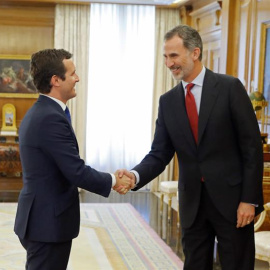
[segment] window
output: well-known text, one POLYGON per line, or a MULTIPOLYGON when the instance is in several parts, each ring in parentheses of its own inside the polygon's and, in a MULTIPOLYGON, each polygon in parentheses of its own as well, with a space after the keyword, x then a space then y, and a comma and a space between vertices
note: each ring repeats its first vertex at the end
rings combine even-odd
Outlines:
POLYGON ((139 162, 149 152, 151 143, 151 126, 154 59, 155 25, 155 7, 151 6, 104 4, 91 4, 89 54, 89 65, 87 115, 86 154, 86 162, 91 166, 102 171, 113 172, 117 169, 122 168, 130 169, 139 162))

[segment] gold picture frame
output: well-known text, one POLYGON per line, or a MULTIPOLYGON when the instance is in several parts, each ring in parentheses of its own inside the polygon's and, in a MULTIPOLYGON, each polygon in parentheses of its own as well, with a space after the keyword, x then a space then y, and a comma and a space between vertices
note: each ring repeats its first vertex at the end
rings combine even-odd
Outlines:
POLYGON ((261 27, 260 58, 259 67, 258 88, 259 92, 263 93, 270 107, 270 21, 266 22, 262 23, 261 27))
POLYGON ((30 66, 30 55, 0 55, 0 97, 15 98, 38 98, 38 92, 34 84, 29 72, 30 66))
POLYGON ((6 103, 2 108, 2 127, 0 133, 0 135, 4 135, 15 136, 17 135, 16 118, 16 109, 14 105, 10 103, 6 103))

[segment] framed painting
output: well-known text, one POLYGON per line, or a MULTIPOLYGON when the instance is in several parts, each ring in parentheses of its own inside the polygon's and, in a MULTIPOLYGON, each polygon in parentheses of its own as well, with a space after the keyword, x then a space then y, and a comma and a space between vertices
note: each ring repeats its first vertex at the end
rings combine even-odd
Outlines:
POLYGON ((5 97, 30 98, 34 98, 38 97, 38 92, 34 84, 29 72, 30 66, 30 56, 18 55, 15 56, 11 55, 0 55, 0 97, 5 97))

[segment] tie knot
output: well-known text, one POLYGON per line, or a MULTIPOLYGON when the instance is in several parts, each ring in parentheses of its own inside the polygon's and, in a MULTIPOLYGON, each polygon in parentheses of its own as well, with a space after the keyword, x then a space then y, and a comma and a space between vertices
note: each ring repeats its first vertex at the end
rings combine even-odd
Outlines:
POLYGON ((188 83, 190 84, 187 84, 186 88, 188 92, 193 88, 194 84, 192 83, 188 83))

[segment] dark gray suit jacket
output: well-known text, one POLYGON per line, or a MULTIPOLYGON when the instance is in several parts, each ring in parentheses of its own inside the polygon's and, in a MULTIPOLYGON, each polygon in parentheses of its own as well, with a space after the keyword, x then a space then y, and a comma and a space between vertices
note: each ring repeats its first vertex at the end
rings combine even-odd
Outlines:
POLYGON ((225 218, 236 224, 238 206, 240 201, 250 203, 257 204, 256 215, 263 210, 262 180, 263 176, 263 155, 261 138, 255 114, 248 96, 241 82, 233 77, 214 73, 207 69, 204 79, 199 116, 199 134, 198 145, 195 143, 186 113, 184 91, 181 83, 171 90, 160 97, 159 110, 154 139, 151 150, 141 163, 134 168, 140 175, 140 181, 135 190, 140 188, 159 175, 170 161, 176 151, 179 163, 179 201, 181 225, 184 229, 190 227, 194 221, 199 207, 202 176, 205 185, 215 205, 225 218))
POLYGON ((20 126, 19 133, 19 140, 21 161, 23 170, 23 187, 20 193, 15 223, 15 233, 21 238, 26 238, 33 241, 50 242, 59 242, 68 241, 76 237, 79 233, 80 217, 78 187, 82 188, 106 197, 109 196, 112 184, 112 179, 110 174, 97 171, 90 167, 85 165, 84 161, 80 158, 76 137, 71 126, 59 104, 47 97, 41 95, 38 100, 26 114, 20 126))

